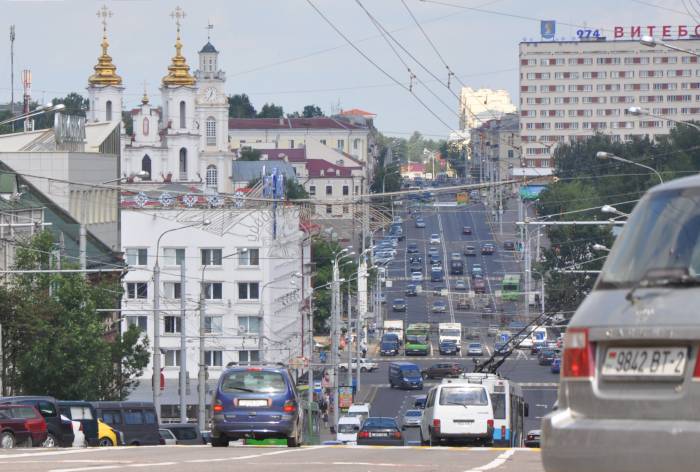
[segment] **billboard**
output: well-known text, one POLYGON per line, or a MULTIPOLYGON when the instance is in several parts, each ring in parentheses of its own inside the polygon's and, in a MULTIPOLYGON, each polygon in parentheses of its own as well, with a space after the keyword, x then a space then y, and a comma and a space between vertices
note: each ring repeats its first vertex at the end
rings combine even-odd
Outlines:
POLYGON ((541 35, 542 39, 553 40, 555 36, 556 28, 556 22, 553 20, 541 20, 541 35))

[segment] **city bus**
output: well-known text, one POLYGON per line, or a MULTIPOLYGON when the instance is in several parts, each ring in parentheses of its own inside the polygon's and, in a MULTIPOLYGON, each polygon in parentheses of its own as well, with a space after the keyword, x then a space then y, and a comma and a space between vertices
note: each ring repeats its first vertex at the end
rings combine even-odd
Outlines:
POLYGON ((501 296, 502 300, 507 301, 519 301, 521 294, 521 289, 520 274, 505 274, 503 278, 501 289, 501 296))
POLYGON ((431 348, 429 337, 430 327, 429 323, 413 323, 408 326, 405 332, 405 338, 404 349, 405 355, 422 355, 426 356, 430 354, 431 348))
POLYGON ((523 447, 526 432, 524 430, 524 419, 529 413, 529 406, 524 400, 522 389, 517 383, 496 374, 486 373, 464 373, 459 377, 474 383, 485 385, 491 397, 494 413, 494 431, 493 442, 495 447, 523 447))

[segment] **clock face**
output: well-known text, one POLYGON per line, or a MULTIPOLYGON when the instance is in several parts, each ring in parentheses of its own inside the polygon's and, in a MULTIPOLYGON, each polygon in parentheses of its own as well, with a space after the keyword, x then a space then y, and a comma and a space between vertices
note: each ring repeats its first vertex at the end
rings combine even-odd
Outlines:
POLYGON ((217 92, 215 88, 211 87, 207 89, 206 88, 204 97, 206 101, 212 102, 216 100, 217 92))

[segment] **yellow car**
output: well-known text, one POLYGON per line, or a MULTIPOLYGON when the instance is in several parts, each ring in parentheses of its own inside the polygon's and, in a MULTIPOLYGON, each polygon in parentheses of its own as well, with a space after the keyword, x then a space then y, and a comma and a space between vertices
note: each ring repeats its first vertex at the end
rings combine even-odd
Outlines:
POLYGON ((102 421, 103 420, 98 419, 98 446, 114 446, 123 444, 123 441, 121 439, 121 433, 102 421))

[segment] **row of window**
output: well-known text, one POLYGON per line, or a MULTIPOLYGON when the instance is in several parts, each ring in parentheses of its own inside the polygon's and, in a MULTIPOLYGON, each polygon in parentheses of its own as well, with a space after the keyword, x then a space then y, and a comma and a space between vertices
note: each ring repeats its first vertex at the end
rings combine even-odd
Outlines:
MULTIPOLYGON (((590 117, 594 114, 594 109, 571 109, 567 110, 539 110, 539 117, 590 117)), ((595 109, 595 115, 600 117, 621 116, 622 114, 629 115, 628 109, 595 109)), ((673 115, 678 114, 678 108, 652 108, 651 113, 655 115, 673 115)), ((537 110, 521 110, 521 117, 538 117, 537 110)), ((695 108, 682 108, 681 112, 685 114, 691 113, 699 108, 695 108)), ((649 100, 650 103, 655 100, 649 100)))
MULTIPOLYGON (((352 141, 352 146, 355 151, 359 150, 361 147, 362 139, 357 138, 352 141)), ((345 139, 337 139, 336 142, 336 149, 344 151, 345 145, 345 139)), ((294 139, 288 139, 288 147, 293 150, 296 146, 296 143, 294 139)), ((248 140, 241 139, 239 142, 241 146, 248 143, 248 140)), ((319 142, 324 145, 327 145, 327 139, 320 139, 319 142)), ((259 143, 263 142, 263 140, 259 139, 254 142, 259 143)), ((279 144, 278 141, 273 141, 277 144, 279 144)))
MULTIPOLYGON (((525 104, 530 105, 549 105, 553 103, 556 105, 588 104, 623 103, 635 103, 635 96, 613 96, 609 97, 603 96, 590 96, 586 97, 555 97, 553 101, 550 97, 529 97, 524 100, 525 104)), ((639 103, 681 102, 700 101, 700 95, 679 94, 677 95, 649 95, 639 96, 639 103)), ((521 97, 521 104, 524 102, 521 97)))
MULTIPOLYGON (((324 205, 325 209, 325 213, 329 215, 333 213, 333 205, 324 205)), ((342 205, 342 213, 345 214, 349 214, 349 205, 342 205)))
MULTIPOLYGON (((678 63, 678 56, 672 55, 667 56, 647 57, 634 56, 621 58, 619 57, 598 57, 593 60, 593 58, 543 58, 539 60, 539 65, 537 59, 521 59, 520 66, 553 66, 574 65, 610 65, 618 65, 622 64, 629 65, 660 64, 674 64, 678 63)), ((694 64, 698 63, 698 57, 694 56, 681 56, 681 63, 686 64, 694 64)))
MULTIPOLYGON (((223 351, 219 350, 205 350, 204 355, 205 361, 205 365, 211 367, 223 367, 223 351)), ((180 367, 180 350, 164 350, 164 367, 180 367)), ((260 358, 259 355, 259 351, 255 350, 256 351, 239 351, 239 363, 258 362, 260 358)))
MULTIPOLYGON (((639 83, 637 84, 601 84, 596 84, 595 89, 598 92, 613 92, 622 90, 627 91, 669 90, 677 90, 679 83, 657 83, 653 84, 645 83, 639 83)), ((539 85, 539 91, 541 93, 549 93, 564 92, 566 89, 566 85, 561 84, 557 85, 539 85)), ((571 92, 582 91, 592 91, 592 85, 578 86, 582 88, 570 84, 567 89, 571 92)), ((693 82, 691 83, 685 82, 680 84, 682 90, 695 89, 700 89, 700 82, 693 82)), ((538 89, 536 85, 524 85, 520 88, 522 93, 536 93, 538 89)))
MULTIPOLYGON (((260 296, 260 282, 237 282, 238 294, 237 299, 240 301, 258 301, 260 296)), ((126 282, 126 297, 129 299, 148 299, 149 282, 126 282)), ((206 300, 223 300, 223 282, 204 282, 202 286, 206 300)), ((163 297, 176 300, 180 299, 182 295, 181 286, 180 282, 165 282, 163 285, 163 297)))
MULTIPOLYGON (((226 256, 222 256, 222 248, 202 248, 200 251, 200 260, 202 266, 222 266, 223 260, 226 256)), ((258 248, 242 248, 237 250, 238 266, 260 266, 260 253, 258 248)), ((148 266, 148 248, 127 248, 126 251, 127 264, 130 266, 148 266)), ((164 266, 180 266, 185 258, 185 248, 163 248, 163 262, 164 266)))
MULTIPOLYGON (((261 332, 262 318, 258 316, 238 316, 237 319, 240 333, 251 334, 258 334, 261 332)), ((210 316, 205 316, 204 331, 207 334, 223 334, 223 316, 212 315, 210 316)), ((181 332, 181 317, 168 315, 163 317, 164 321, 163 326, 163 332, 167 334, 176 334, 181 332)), ((147 332, 148 326, 148 317, 144 315, 127 316, 127 322, 128 326, 136 326, 143 332, 147 332)))
MULTIPOLYGON (((329 196, 333 196, 333 185, 325 185, 325 195, 329 196)), ((342 185, 342 196, 349 196, 349 185, 342 185)), ((316 196, 316 186, 312 184, 309 188, 309 196, 316 196)), ((359 193, 359 186, 355 186, 355 194, 359 193)))

